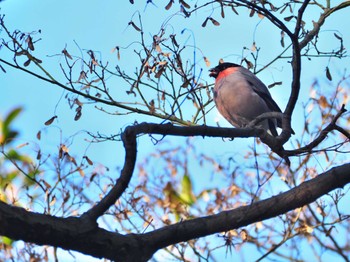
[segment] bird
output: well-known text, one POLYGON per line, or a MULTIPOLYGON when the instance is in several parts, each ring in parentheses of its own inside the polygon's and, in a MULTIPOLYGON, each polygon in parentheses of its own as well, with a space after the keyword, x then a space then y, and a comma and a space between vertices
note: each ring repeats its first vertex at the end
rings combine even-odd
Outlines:
MULTIPOLYGON (((224 62, 209 70, 209 76, 215 78, 215 83, 213 91, 213 99, 220 114, 232 125, 239 128, 245 127, 253 120, 260 115, 267 112, 277 112, 282 113, 281 109, 273 99, 266 85, 254 74, 249 70, 235 63, 224 62)), ((277 119, 269 118, 257 124, 274 136, 279 136, 276 127, 282 127, 282 123, 281 119, 277 119)), ((287 164, 290 160, 286 160, 287 164)), ((291 132, 294 133, 293 129, 291 132)))

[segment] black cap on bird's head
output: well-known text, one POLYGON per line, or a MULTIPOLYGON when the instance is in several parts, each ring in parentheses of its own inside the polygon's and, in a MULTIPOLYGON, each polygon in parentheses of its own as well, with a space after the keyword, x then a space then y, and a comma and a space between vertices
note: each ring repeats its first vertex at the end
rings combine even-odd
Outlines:
POLYGON ((223 62, 225 63, 219 63, 219 65, 215 67, 210 69, 209 72, 210 72, 209 76, 212 77, 217 78, 218 74, 224 70, 231 67, 241 67, 240 65, 233 63, 227 62, 223 62))

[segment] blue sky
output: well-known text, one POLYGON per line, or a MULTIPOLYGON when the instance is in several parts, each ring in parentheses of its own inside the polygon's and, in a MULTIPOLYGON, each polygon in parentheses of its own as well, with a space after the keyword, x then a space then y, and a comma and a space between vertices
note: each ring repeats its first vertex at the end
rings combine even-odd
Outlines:
MULTIPOLYGON (((160 1, 153 1, 155 5, 140 3, 131 6, 128 1, 68 1, 44 1, 40 0, 24 1, 7 0, 0 3, 1 13, 6 15, 5 21, 10 30, 18 29, 25 32, 41 30, 40 40, 36 45, 35 55, 43 60, 43 65, 51 70, 58 79, 63 79, 57 63, 62 62, 62 56, 56 56, 66 47, 69 52, 79 54, 75 41, 81 49, 91 49, 97 52, 104 61, 109 61, 113 65, 119 64, 132 73, 137 62, 131 49, 121 51, 120 62, 111 50, 117 45, 122 47, 129 45, 139 34, 127 23, 132 19, 136 21, 138 9, 142 17, 145 34, 150 37, 158 31, 161 24, 177 11, 175 7, 168 12, 164 11, 164 3, 160 1)), ((40 130, 46 135, 45 148, 54 150, 62 140, 71 142, 73 134, 75 142, 72 146, 77 155, 86 152, 93 159, 113 169, 122 164, 123 154, 121 143, 106 143, 89 145, 83 141, 89 137, 83 130, 94 132, 99 131, 106 134, 114 134, 135 121, 161 121, 135 115, 126 116, 116 119, 90 107, 84 107, 83 117, 78 121, 74 121, 75 110, 69 110, 65 100, 60 98, 66 94, 61 89, 22 73, 5 67, 8 73, 0 73, 1 92, 0 105, 0 114, 3 115, 12 108, 19 105, 24 107, 24 112, 15 125, 21 132, 22 141, 34 141, 36 133, 40 130), (58 122, 47 128, 43 123, 54 115, 59 115, 58 122)), ((240 10, 240 16, 227 12, 224 20, 220 17, 219 12, 208 7, 192 16, 190 21, 176 14, 167 22, 179 39, 197 47, 201 50, 196 52, 196 61, 203 70, 201 77, 209 83, 213 82, 207 74, 208 68, 204 65, 201 52, 215 65, 220 58, 237 63, 241 59, 243 45, 250 48, 254 40, 261 49, 261 65, 270 61, 278 50, 282 50, 278 31, 269 25, 269 20, 256 17, 250 18, 247 10, 240 10), (222 26, 216 27, 209 23, 205 28, 201 27, 205 17, 211 15, 220 22, 222 26)), ((308 99, 310 86, 316 77, 325 81, 325 67, 330 66, 334 77, 342 75, 345 65, 349 64, 349 58, 339 60, 334 59, 304 60, 302 70, 302 89, 301 96, 293 121, 293 127, 297 134, 302 130, 301 111, 302 103, 308 99)), ((276 81, 283 81, 283 85, 271 89, 272 95, 283 110, 288 100, 291 78, 290 65, 284 60, 259 74, 259 78, 268 85, 276 81)), ((349 43, 350 37, 345 28, 349 23, 349 17, 344 10, 327 21, 320 35, 322 39, 329 39, 324 43, 324 48, 334 45, 333 29, 340 29, 345 43, 349 43)), ((232 154, 232 147, 237 148, 243 144, 252 145, 252 139, 245 141, 240 140, 229 143, 222 142, 222 146, 217 146, 218 140, 205 139, 205 143, 198 137, 198 150, 221 157, 232 154)), ((142 159, 155 149, 149 138, 141 138, 139 142, 139 159, 142 159)), ((214 125, 218 113, 214 109, 208 116, 208 124, 214 125)), ((307 23, 317 19, 318 11, 314 10, 305 18, 307 23)), ((109 85, 122 88, 126 84, 119 80, 111 79, 109 85)), ((201 179, 196 180, 195 189, 199 190, 206 184, 201 179)), ((223 126, 230 126, 222 118, 219 123, 223 126)), ((193 6, 196 1, 188 1, 193 6)), ((328 88, 326 83, 320 88, 328 88)), ((178 142, 173 138, 172 143, 178 142)), ((125 96, 123 91, 120 96, 125 96)), ((331 1, 335 3, 342 1, 331 1)))

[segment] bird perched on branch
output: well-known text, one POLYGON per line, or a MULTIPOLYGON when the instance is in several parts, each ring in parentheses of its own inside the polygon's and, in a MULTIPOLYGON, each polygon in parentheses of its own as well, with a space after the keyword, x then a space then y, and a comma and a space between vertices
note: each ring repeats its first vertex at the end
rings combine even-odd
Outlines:
MULTIPOLYGON (((265 84, 247 69, 237 64, 224 62, 209 70, 210 74, 208 75, 215 78, 214 99, 217 109, 225 119, 235 127, 245 127, 253 120, 260 115, 267 112, 277 112, 282 113, 282 111, 273 99, 265 84)), ((258 124, 274 136, 278 135, 276 127, 281 127, 282 123, 281 119, 270 118, 262 121, 258 124)), ((290 161, 286 159, 287 164, 290 161)))

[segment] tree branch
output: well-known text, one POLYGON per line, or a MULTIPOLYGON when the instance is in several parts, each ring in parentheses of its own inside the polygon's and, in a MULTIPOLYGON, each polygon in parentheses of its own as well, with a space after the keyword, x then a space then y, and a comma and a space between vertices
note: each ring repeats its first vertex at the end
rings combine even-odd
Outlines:
POLYGON ((333 13, 337 11, 347 7, 350 6, 350 1, 345 1, 334 7, 329 9, 325 9, 325 10, 320 16, 317 22, 314 23, 314 28, 306 34, 304 38, 300 43, 299 45, 302 50, 318 33, 319 33, 320 29, 324 23, 327 17, 328 17, 333 13))
POLYGON ((194 136, 227 137, 231 138, 236 137, 259 137, 265 130, 249 128, 242 129, 236 128, 222 128, 205 126, 185 127, 181 127, 170 124, 160 125, 162 124, 156 124, 142 123, 134 126, 130 126, 126 128, 122 135, 122 139, 126 153, 124 166, 121 172, 121 174, 115 185, 103 199, 88 211, 82 215, 82 218, 95 221, 115 203, 126 189, 131 179, 135 166, 137 151, 137 136, 140 134, 156 134, 166 136, 166 135, 183 136, 194 136))
POLYGON ((341 188, 350 182, 350 164, 345 164, 334 168, 286 192, 262 201, 228 211, 224 211, 215 215, 188 220, 144 234, 133 234, 123 235, 108 231, 88 223, 83 218, 60 218, 27 211, 22 208, 10 206, 0 201, 0 234, 16 240, 21 240, 41 245, 49 245, 77 251, 99 258, 103 257, 117 261, 147 261, 158 250, 167 246, 212 234, 239 228, 280 215, 313 202, 320 197, 337 188, 341 188))
POLYGON ((146 234, 151 239, 155 239, 155 244, 159 249, 167 246, 175 242, 181 242, 215 233, 226 231, 243 227, 253 223, 274 217, 285 213, 296 208, 301 207, 309 203, 313 202, 320 197, 337 188, 341 188, 350 182, 350 164, 346 164, 341 166, 333 168, 326 172, 309 181, 305 182, 298 186, 286 192, 268 199, 257 202, 247 206, 240 207, 236 209, 222 212, 216 215, 199 218, 186 221, 177 224, 162 228, 146 234))
POLYGON ((338 131, 348 138, 350 137, 349 133, 342 128, 336 125, 336 123, 342 114, 344 114, 347 110, 345 109, 345 105, 343 104, 341 108, 337 114, 327 126, 320 132, 319 136, 307 145, 295 150, 289 150, 291 151, 286 150, 285 153, 290 156, 292 155, 304 153, 309 153, 321 143, 327 136, 331 131, 336 130, 338 131))
POLYGON ((302 5, 298 11, 297 24, 296 22, 295 30, 292 36, 289 35, 291 40, 293 49, 292 70, 292 77, 291 94, 286 108, 284 113, 291 118, 297 101, 299 96, 300 87, 301 67, 301 49, 299 43, 299 36, 302 25, 301 26, 302 21, 302 17, 307 6, 310 1, 306 0, 302 5))
POLYGON ((247 128, 222 128, 206 126, 181 127, 170 124, 159 124, 143 123, 127 127, 122 135, 122 139, 126 153, 124 166, 120 176, 115 185, 105 197, 97 204, 88 211, 81 217, 94 221, 108 210, 117 200, 127 188, 133 173, 135 165, 137 153, 137 135, 144 134, 182 136, 197 136, 210 137, 231 138, 242 137, 240 138, 254 137, 258 137, 272 149, 276 153, 282 157, 289 156, 311 151, 315 147, 323 141, 328 133, 336 129, 336 122, 343 113, 346 112, 344 104, 339 112, 328 126, 321 132, 320 136, 308 145, 300 149, 295 150, 285 151, 282 146, 285 141, 290 137, 291 132, 290 121, 285 119, 286 116, 281 113, 271 112, 263 114, 251 122, 247 128), (253 125, 267 118, 279 118, 282 120, 283 130, 280 136, 276 138, 267 134, 265 130, 258 128, 252 128, 253 125))
POLYGON ((123 109, 127 111, 150 116, 154 116, 158 118, 166 120, 173 121, 182 125, 188 126, 189 125, 193 125, 193 123, 180 119, 173 115, 158 114, 157 112, 144 110, 138 108, 129 106, 114 100, 108 100, 100 98, 96 96, 93 96, 83 92, 76 89, 71 88, 61 83, 54 79, 48 78, 27 69, 18 65, 13 64, 7 61, 0 58, 0 62, 19 70, 27 73, 42 80, 58 86, 63 89, 91 100, 97 103, 106 104, 104 105, 114 106, 123 109))

